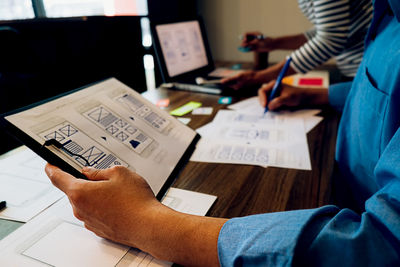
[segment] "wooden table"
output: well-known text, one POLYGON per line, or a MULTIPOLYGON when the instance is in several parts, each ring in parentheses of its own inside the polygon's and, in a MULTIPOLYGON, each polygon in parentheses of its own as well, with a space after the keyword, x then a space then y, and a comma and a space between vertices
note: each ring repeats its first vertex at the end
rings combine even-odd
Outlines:
MULTIPOLYGON (((338 115, 332 111, 323 111, 324 120, 308 134, 308 140, 312 167, 312 171, 296 170, 270 167, 266 168, 246 165, 190 162, 183 169, 173 187, 210 194, 218 196, 217 200, 208 215, 228 218, 260 213, 300 209, 315 208, 329 203, 330 195, 330 180, 333 170, 338 119, 338 115)), ((214 107, 213 116, 197 115, 190 115, 184 116, 192 119, 188 126, 195 129, 211 121, 219 109, 223 109, 227 106, 218 104, 219 96, 158 89, 144 93, 144 96, 155 103, 159 99, 170 98, 170 105, 167 110, 172 110, 190 101, 197 101, 202 103, 204 107, 214 107)))
MULTIPOLYGON (((338 115, 330 110, 323 113, 324 120, 313 129, 308 135, 308 140, 312 166, 312 171, 296 170, 270 167, 266 168, 246 165, 188 162, 179 175, 173 186, 178 188, 216 195, 218 198, 208 214, 210 216, 223 217, 228 218, 268 212, 272 212, 299 209, 315 208, 329 203, 330 195, 330 179, 333 171, 335 147, 338 119, 338 115)), ((143 95, 154 103, 159 99, 170 98, 170 105, 166 110, 172 110, 190 101, 197 101, 202 103, 204 107, 214 107, 213 116, 199 115, 190 115, 184 116, 192 119, 188 126, 195 129, 211 121, 218 110, 226 108, 226 105, 218 104, 219 96, 160 89, 145 92, 143 95)), ((0 219, 0 240, 23 224, 0 219)))

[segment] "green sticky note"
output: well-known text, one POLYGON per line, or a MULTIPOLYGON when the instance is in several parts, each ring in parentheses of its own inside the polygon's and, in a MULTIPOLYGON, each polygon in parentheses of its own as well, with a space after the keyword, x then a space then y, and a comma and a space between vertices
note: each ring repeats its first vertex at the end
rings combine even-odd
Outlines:
POLYGON ((178 116, 182 116, 192 111, 193 110, 202 106, 202 103, 192 101, 170 112, 171 115, 178 116))

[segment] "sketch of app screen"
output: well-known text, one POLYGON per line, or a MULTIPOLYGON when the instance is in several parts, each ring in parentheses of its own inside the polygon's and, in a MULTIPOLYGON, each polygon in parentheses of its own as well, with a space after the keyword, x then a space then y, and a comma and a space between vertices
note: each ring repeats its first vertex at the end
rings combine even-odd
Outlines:
POLYGON ((99 144, 85 133, 80 130, 70 122, 66 121, 60 124, 57 124, 38 134, 45 140, 49 140, 54 139, 63 145, 62 151, 68 158, 81 167, 84 166, 88 166, 100 169, 104 169, 119 165, 128 167, 129 165, 99 144))
POLYGON ((203 38, 202 38, 200 26, 198 21, 190 21, 186 22, 182 22, 159 25, 156 26, 156 30, 160 44, 163 56, 169 76, 174 77, 206 66, 209 64, 206 52, 203 38))

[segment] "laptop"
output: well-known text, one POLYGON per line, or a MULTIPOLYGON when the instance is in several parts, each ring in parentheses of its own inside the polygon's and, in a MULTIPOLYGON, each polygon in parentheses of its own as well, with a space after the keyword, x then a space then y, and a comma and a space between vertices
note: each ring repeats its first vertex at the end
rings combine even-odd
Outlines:
POLYGON ((209 76, 215 69, 214 63, 208 42, 204 24, 201 18, 182 21, 151 22, 151 30, 153 38, 156 56, 164 85, 160 86, 174 89, 213 94, 231 94, 232 90, 218 83, 214 84, 202 84, 202 83, 222 77, 209 76))

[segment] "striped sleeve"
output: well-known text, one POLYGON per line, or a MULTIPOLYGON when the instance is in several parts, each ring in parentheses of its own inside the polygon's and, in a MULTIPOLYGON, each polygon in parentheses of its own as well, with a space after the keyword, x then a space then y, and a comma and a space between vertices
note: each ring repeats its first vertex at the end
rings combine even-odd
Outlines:
POLYGON ((312 7, 314 12, 313 16, 313 20, 315 27, 315 33, 313 37, 301 47, 292 53, 291 57, 292 57, 291 67, 298 72, 305 73, 310 70, 325 62, 331 58, 340 54, 345 49, 350 31, 351 20, 350 17, 350 5, 349 0, 312 0, 312 7))
POLYGON ((314 28, 313 28, 309 30, 304 33, 304 35, 307 39, 308 40, 309 40, 315 37, 316 33, 316 29, 314 28))

